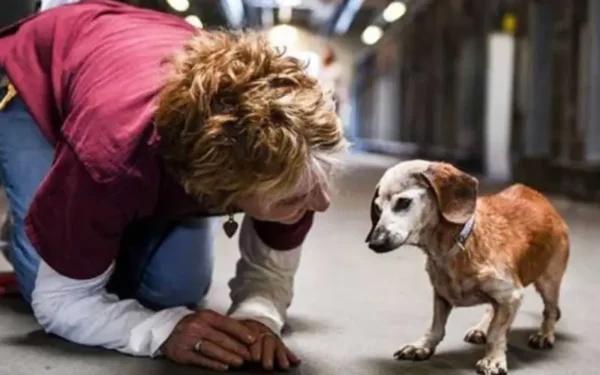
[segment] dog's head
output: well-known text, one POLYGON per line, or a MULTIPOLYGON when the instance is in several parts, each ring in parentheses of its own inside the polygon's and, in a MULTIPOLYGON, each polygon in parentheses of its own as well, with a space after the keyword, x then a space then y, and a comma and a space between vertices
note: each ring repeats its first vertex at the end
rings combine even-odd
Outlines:
POLYGON ((478 180, 447 163, 414 160, 399 163, 386 171, 377 185, 371 204, 371 216, 372 226, 367 236, 366 241, 374 252, 383 253, 394 250, 405 244, 421 244, 426 236, 443 221, 453 224, 464 225, 475 212, 478 189, 478 180))

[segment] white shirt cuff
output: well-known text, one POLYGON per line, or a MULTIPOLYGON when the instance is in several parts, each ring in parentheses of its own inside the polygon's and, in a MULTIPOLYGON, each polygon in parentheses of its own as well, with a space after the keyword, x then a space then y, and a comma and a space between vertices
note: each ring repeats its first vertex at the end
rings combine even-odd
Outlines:
POLYGON ((233 318, 240 320, 254 320, 263 324, 273 331, 275 334, 280 335, 284 324, 281 315, 278 310, 272 302, 265 298, 260 296, 251 297, 240 303, 237 307, 230 315, 233 318))

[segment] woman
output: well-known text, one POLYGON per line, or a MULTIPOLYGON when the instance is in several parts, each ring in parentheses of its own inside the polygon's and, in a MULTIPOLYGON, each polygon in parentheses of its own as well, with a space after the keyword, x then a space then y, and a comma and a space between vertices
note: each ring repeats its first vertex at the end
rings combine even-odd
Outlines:
POLYGON ((261 35, 197 30, 177 17, 105 0, 90 0, 43 11, 0 33, 0 66, 10 83, 0 93, 0 171, 10 202, 13 223, 10 254, 21 292, 45 330, 80 344, 99 346, 138 356, 164 356, 178 362, 222 370, 250 361, 260 362, 265 369, 294 366, 299 360, 282 344, 280 335, 293 294, 293 283, 304 239, 311 227, 314 213, 327 210, 329 185, 346 146, 332 100, 324 95, 318 83, 303 72, 303 63, 277 53, 261 35), (239 232, 240 259, 230 284, 232 305, 227 316, 196 308, 211 284, 214 215, 229 215, 222 229, 231 237, 237 232, 236 212, 245 213, 239 232))
POLYGON ((321 71, 319 77, 321 84, 326 90, 330 90, 333 94, 336 105, 336 111, 340 114, 340 108, 343 104, 346 98, 344 91, 344 85, 341 67, 339 63, 335 52, 332 46, 326 45, 322 53, 321 71))

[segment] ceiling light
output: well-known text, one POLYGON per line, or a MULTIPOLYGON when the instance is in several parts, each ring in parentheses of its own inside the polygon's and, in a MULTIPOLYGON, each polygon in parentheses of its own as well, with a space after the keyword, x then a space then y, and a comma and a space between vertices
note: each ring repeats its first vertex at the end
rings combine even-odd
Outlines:
POLYGON ((279 47, 289 47, 294 45, 297 39, 297 30, 295 27, 285 24, 281 24, 273 27, 269 32, 269 40, 274 46, 279 47))
POLYGON ((279 14, 278 12, 279 19, 281 23, 288 23, 291 21, 292 17, 292 7, 284 6, 279 9, 279 14))
POLYGON ((385 21, 390 23, 395 21, 402 17, 406 13, 407 9, 406 5, 401 1, 396 1, 389 4, 385 9, 383 13, 383 17, 385 21))
POLYGON ((184 18, 190 24, 198 28, 202 28, 203 26, 202 22, 201 21, 198 16, 194 15, 190 15, 184 18))
POLYGON ((167 2, 171 8, 179 12, 184 12, 188 10, 190 6, 189 0, 167 0, 167 2))
POLYGON ((363 32, 361 38, 363 42, 364 43, 368 45, 372 45, 376 43, 383 35, 383 31, 380 27, 372 25, 366 28, 363 32))
POLYGON ((300 0, 279 0, 277 1, 280 7, 297 7, 301 5, 302 1, 300 0))

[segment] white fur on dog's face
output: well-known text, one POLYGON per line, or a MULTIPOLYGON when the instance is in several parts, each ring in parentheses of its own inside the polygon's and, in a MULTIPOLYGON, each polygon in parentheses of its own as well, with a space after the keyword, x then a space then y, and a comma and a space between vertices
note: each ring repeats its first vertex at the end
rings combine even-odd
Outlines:
POLYGON ((379 235, 384 235, 389 237, 390 247, 394 249, 399 247, 410 240, 409 236, 417 235, 417 229, 421 227, 424 221, 424 214, 427 210, 428 205, 427 198, 427 189, 416 187, 390 195, 379 196, 376 200, 376 205, 381 209, 381 217, 378 225, 384 229, 379 235))
POLYGON ((379 182, 374 202, 375 207, 379 213, 378 221, 374 225, 367 241, 372 249, 378 252, 386 252, 394 250, 405 244, 418 244, 420 240, 420 233, 424 227, 430 225, 437 217, 437 203, 426 185, 417 176, 428 168, 429 162, 417 160, 409 162, 401 163, 386 171, 379 182))

